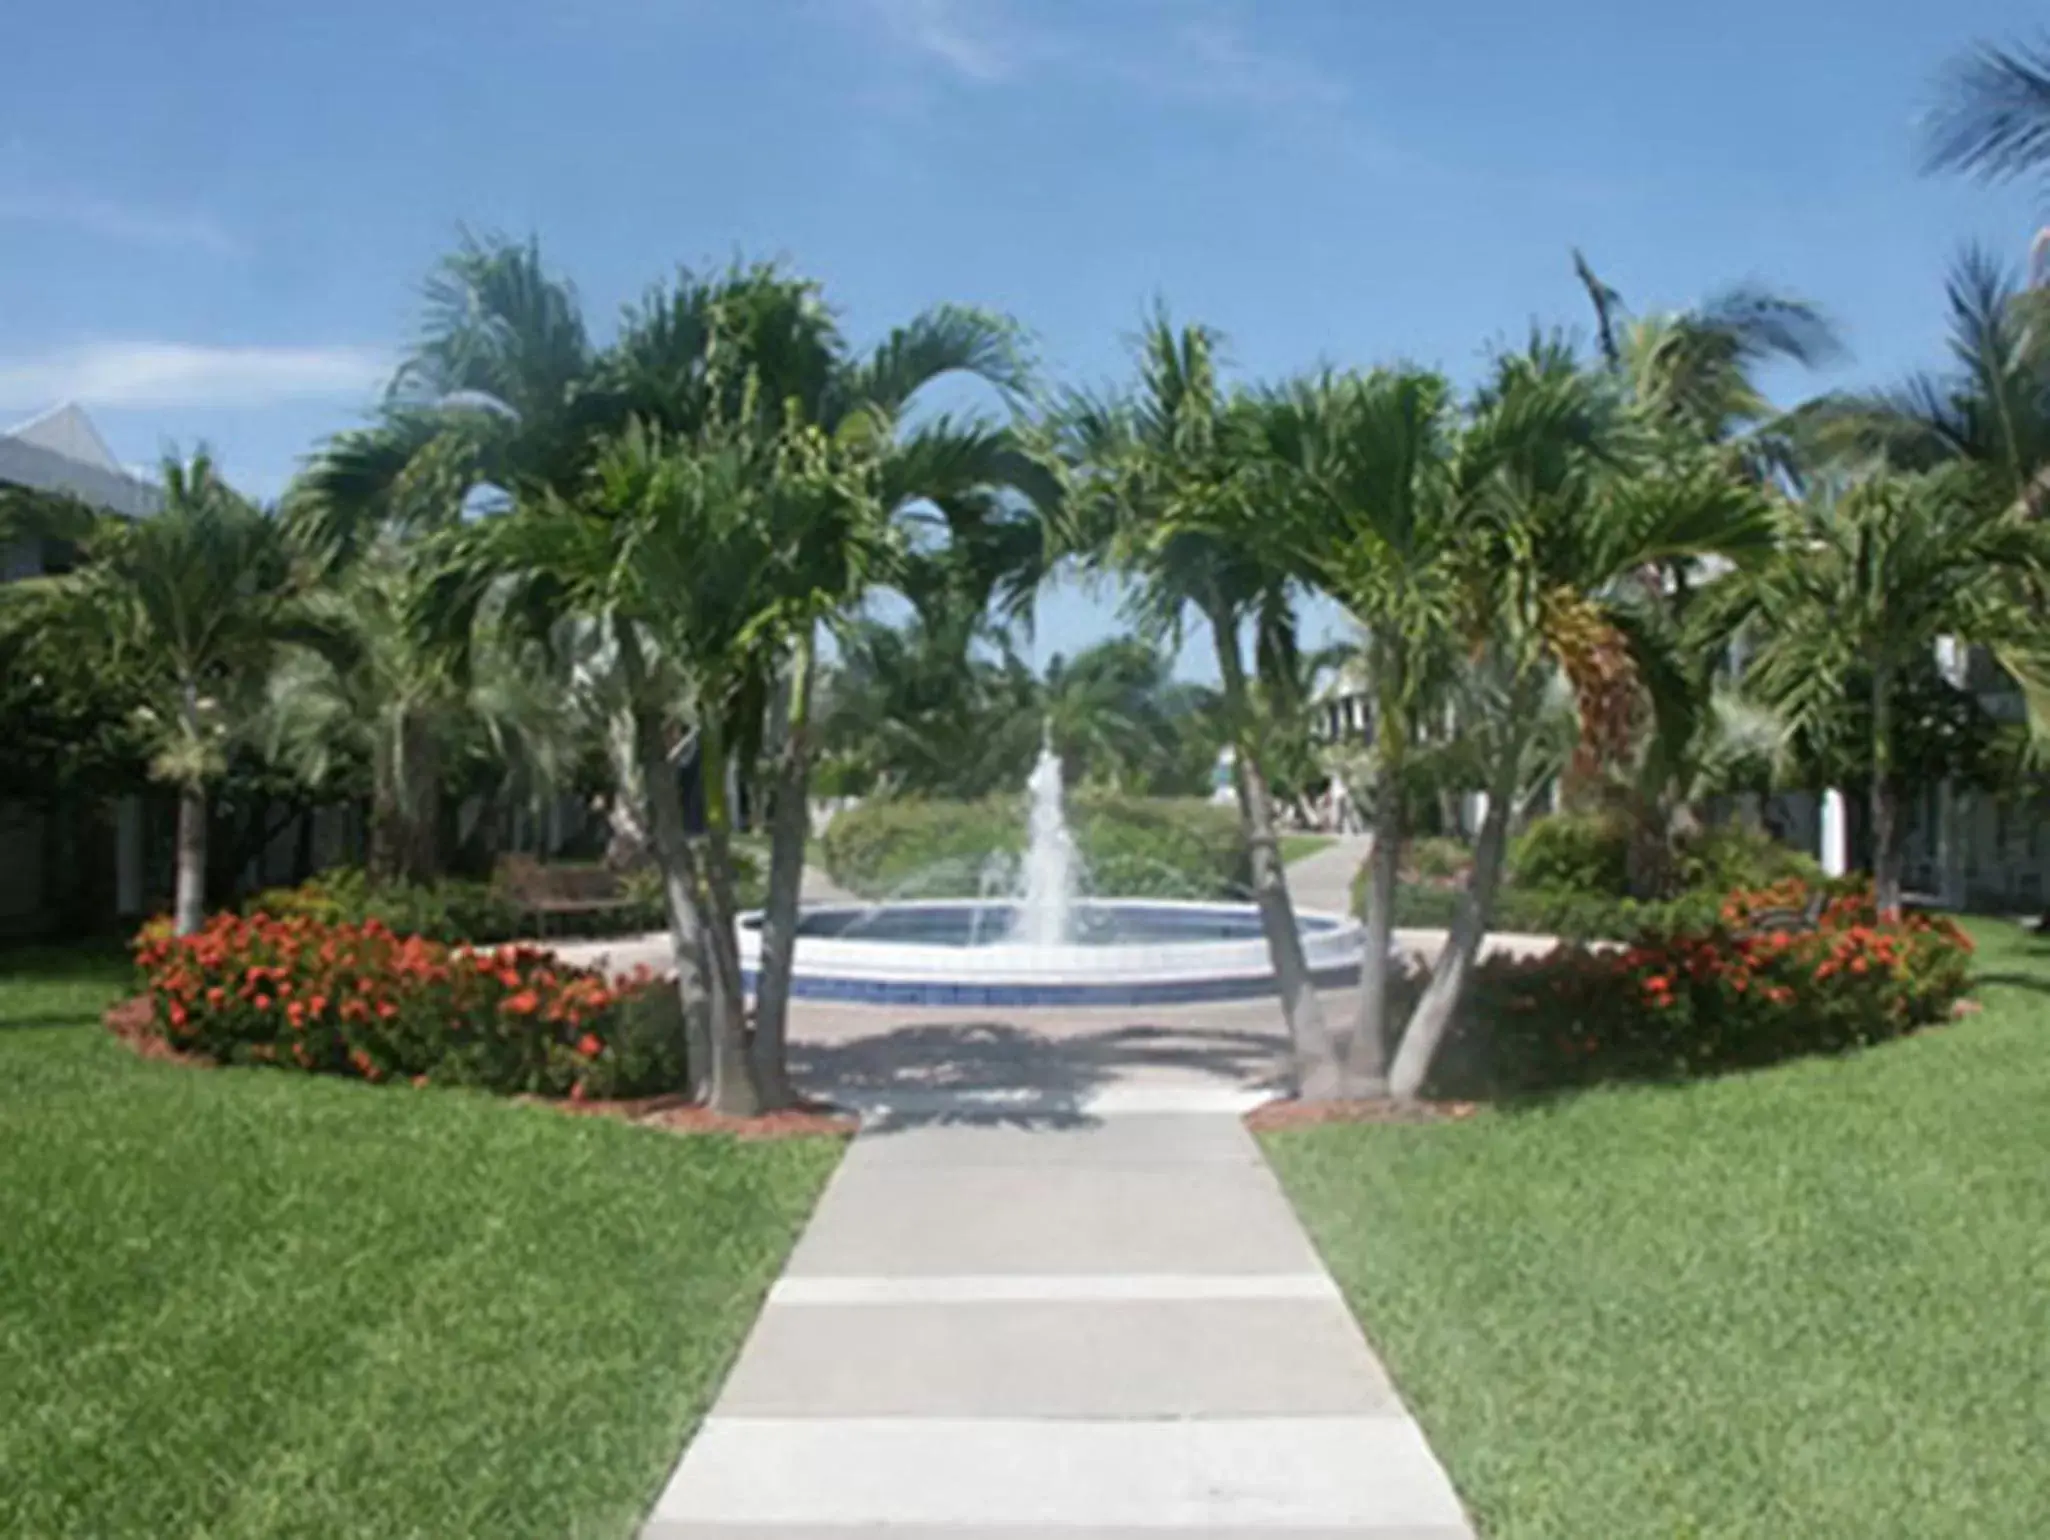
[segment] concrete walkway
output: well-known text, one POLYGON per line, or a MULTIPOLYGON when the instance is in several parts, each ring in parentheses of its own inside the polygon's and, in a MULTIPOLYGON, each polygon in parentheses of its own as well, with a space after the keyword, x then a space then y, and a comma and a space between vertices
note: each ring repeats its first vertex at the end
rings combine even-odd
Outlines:
POLYGON ((1247 1094, 1178 1082, 1113 1084, 1079 1102, 1010 1104, 1000 1115, 972 1097, 873 1115, 834 1178, 711 1413, 665 1488, 643 1534, 646 1540, 833 1540, 887 1527, 933 1535, 1073 1540, 1142 1531, 1169 1540, 1175 1534, 1449 1540, 1472 1535, 1444 1472, 1401 1405, 1237 1114, 1247 1094))
POLYGON ((1286 879, 1292 901, 1297 908, 1340 914, 1351 914, 1353 880, 1371 852, 1372 838, 1364 833, 1335 836, 1331 844, 1286 866, 1286 879))

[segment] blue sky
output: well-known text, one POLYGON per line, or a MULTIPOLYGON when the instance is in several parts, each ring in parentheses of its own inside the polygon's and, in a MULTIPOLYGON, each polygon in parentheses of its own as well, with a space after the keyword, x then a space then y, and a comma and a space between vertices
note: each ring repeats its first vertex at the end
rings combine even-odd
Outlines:
MULTIPOLYGON (((1733 280, 1758 278, 1821 302, 1846 331, 1853 357, 1827 380, 1886 379, 1939 358, 1943 265, 1972 238, 2019 259, 2045 201, 2041 189, 1989 189, 1915 174, 1915 126, 1940 64, 1976 39, 2032 36, 2041 11, 2015 2, 1729 0, 1714 6, 1489 0, 1432 8, 1354 0, 368 0, 347 6, 102 0, 93 6, 27 6, 9 21, 8 89, 0 97, 0 422, 76 397, 129 462, 205 439, 245 487, 272 496, 319 434, 358 420, 413 323, 419 280, 461 225, 540 236, 551 261, 575 279, 596 328, 671 265, 778 254, 823 280, 858 338, 940 298, 1008 309, 1032 329, 1049 372, 1098 383, 1120 372, 1123 337, 1152 295, 1229 333, 1234 364, 1252 375, 1405 357, 1470 375, 1490 343, 1585 314, 1568 262, 1575 245, 1640 309, 1682 304, 1733 280)), ((1069 649, 1115 625, 1106 603, 1064 593, 1043 603, 1038 652, 1069 649)))

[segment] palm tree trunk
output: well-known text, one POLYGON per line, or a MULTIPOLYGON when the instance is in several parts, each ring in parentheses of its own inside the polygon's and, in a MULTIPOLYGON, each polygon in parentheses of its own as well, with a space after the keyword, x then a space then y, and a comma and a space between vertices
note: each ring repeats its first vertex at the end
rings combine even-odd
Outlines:
POLYGON ((1872 771, 1869 804, 1871 824, 1873 874, 1878 915, 1882 921, 1898 921, 1902 908, 1902 867, 1893 766, 1892 721, 1892 669, 1882 662, 1873 669, 1872 696, 1872 771))
POLYGON ((1328 1099, 1341 1094, 1342 1087, 1318 995, 1308 970, 1279 851, 1270 790, 1259 757, 1255 734, 1251 730, 1251 705, 1234 617, 1208 616, 1218 658, 1226 710, 1234 726, 1234 782, 1250 859, 1252 890, 1270 952, 1293 1053, 1295 1094, 1307 1099, 1328 1099))
POLYGON ((732 764, 715 713, 708 712, 700 728, 701 770, 706 812, 706 859, 703 885, 709 909, 704 930, 711 1042, 710 1081, 707 1104, 714 1111, 733 1116, 751 1117, 761 1111, 762 1099, 753 1081, 749 1059, 744 981, 738 959, 737 920, 730 841, 731 823, 728 782, 732 764))
POLYGON ((203 787, 189 782, 180 789, 177 816, 174 930, 180 936, 195 934, 204 925, 209 803, 203 787))
POLYGON ((792 1106, 797 1098, 789 1080, 787 1060, 787 1017, 792 988, 805 851, 808 834, 808 800, 810 757, 809 725, 816 668, 814 640, 808 628, 800 639, 785 739, 771 796, 771 853, 750 1056, 756 1087, 767 1108, 792 1106))
POLYGON ((1400 748, 1394 741, 1398 730, 1392 727, 1383 738, 1375 772, 1373 825, 1358 1006, 1345 1072, 1348 1093, 1357 1097, 1387 1094, 1387 1021, 1389 969, 1404 823, 1400 794, 1401 771, 1394 759, 1400 748))
POLYGON ((1403 1033, 1389 1077, 1389 1095, 1400 1101, 1414 1100, 1422 1090, 1438 1050, 1460 1004, 1487 932, 1506 859, 1508 826, 1520 784, 1523 754, 1530 733, 1531 691, 1512 691, 1502 748, 1488 793, 1489 804, 1476 840, 1472 870, 1449 936, 1431 971, 1430 980, 1403 1033))
POLYGON ((646 699, 646 673, 637 639, 629 621, 616 625, 622 668, 628 684, 634 743, 647 800, 655 858, 662 880, 684 1025, 687 1072, 692 1093, 702 1101, 710 1089, 713 1040, 702 917, 703 901, 688 840, 677 779, 664 745, 661 718, 646 699))

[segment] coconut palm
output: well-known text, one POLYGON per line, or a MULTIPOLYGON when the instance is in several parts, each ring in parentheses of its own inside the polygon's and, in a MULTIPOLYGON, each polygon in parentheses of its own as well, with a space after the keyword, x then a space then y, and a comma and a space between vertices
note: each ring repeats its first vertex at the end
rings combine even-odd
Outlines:
POLYGON ((1058 415, 1057 432, 1071 476, 1070 501, 1061 514, 1062 548, 1093 569, 1117 574, 1131 584, 1131 606, 1144 631, 1173 634, 1192 616, 1210 632, 1220 677, 1220 710, 1233 754, 1235 788, 1250 858, 1253 893, 1273 962, 1292 1045, 1298 1090, 1305 1095, 1329 1095, 1338 1088, 1338 1069, 1319 998, 1306 966, 1280 856, 1258 685, 1258 662, 1274 677, 1293 648, 1295 582, 1259 494, 1265 464, 1259 443, 1257 402, 1223 387, 1216 368, 1217 334, 1198 325, 1177 329, 1163 311, 1152 316, 1136 343, 1138 381, 1128 396, 1106 400, 1073 396, 1058 415), (1249 668, 1244 646, 1248 630, 1255 637, 1255 667, 1249 668))
POLYGON ((2034 599, 2050 566, 2050 537, 2005 498, 2006 487, 1967 467, 1950 467, 1927 473, 1875 473, 1844 488, 1820 488, 1791 512, 1783 555, 1714 597, 1738 620, 1752 621, 1756 636, 1746 682, 1798 732, 1823 735, 1843 708, 1846 680, 1862 672, 1868 683, 1867 729, 1874 878, 1882 914, 1898 915, 1902 887, 1896 708, 1903 678, 1926 664, 1941 636, 1991 648, 2025 684, 2042 679, 2044 647, 2034 599))
POLYGON ((168 455, 161 466, 162 502, 158 513, 136 522, 106 517, 78 530, 83 561, 72 572, 24 581, 12 598, 38 607, 47 623, 92 631, 146 668, 154 696, 144 723, 152 748, 151 773, 178 791, 174 925, 187 935, 204 923, 209 786, 224 773, 230 743, 246 731, 268 669, 283 642, 313 635, 299 602, 305 574, 295 569, 292 546, 280 521, 235 492, 203 449, 185 460, 168 455))

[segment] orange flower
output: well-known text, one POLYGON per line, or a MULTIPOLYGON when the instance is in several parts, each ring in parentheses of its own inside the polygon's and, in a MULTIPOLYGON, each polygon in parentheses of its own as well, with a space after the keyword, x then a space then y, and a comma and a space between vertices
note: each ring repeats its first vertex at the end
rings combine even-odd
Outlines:
POLYGON ((580 1037, 576 1045, 578 1053, 587 1058, 595 1058, 603 1051, 603 1043, 595 1034, 587 1032, 580 1037))
POLYGON ((533 990, 523 990, 502 1000, 499 1009, 506 1014, 525 1016, 533 1014, 539 1007, 540 1000, 533 990))

